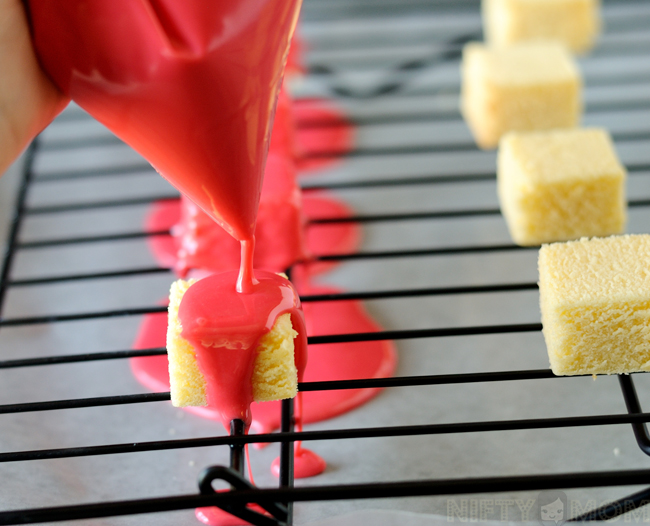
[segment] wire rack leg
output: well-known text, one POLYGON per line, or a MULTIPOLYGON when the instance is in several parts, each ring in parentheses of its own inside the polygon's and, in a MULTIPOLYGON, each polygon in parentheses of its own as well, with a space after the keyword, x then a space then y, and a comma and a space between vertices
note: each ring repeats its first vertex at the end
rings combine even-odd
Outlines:
MULTIPOLYGON (((281 445, 279 484, 281 488, 289 488, 293 487, 294 477, 294 442, 283 441, 281 445)), ((282 401, 281 428, 281 432, 292 432, 294 427, 294 399, 286 399, 282 401)), ((287 526, 292 526, 293 522, 293 502, 286 502, 287 512, 287 526)))
MULTIPOLYGON (((578 522, 610 520, 638 508, 646 505, 650 503, 650 488, 641 491, 626 497, 622 498, 572 519, 572 521, 578 522)), ((634 386, 633 380, 631 375, 623 374, 619 376, 619 381, 627 410, 629 414, 638 414, 643 412, 634 386)), ((646 455, 650 455, 650 437, 646 425, 642 423, 633 423, 632 426, 637 443, 640 448, 646 455)))
MULTIPOLYGON (((633 414, 637 414, 643 412, 635 389, 631 375, 619 375, 619 380, 628 413, 633 414)), ((650 455, 650 437, 646 425, 642 423, 635 423, 631 424, 638 444, 640 448, 646 455, 650 455)))
MULTIPOLYGON (((243 477, 244 475, 245 464, 244 445, 240 444, 230 444, 230 468, 239 474, 243 477)), ((244 436, 245 432, 245 425, 243 421, 239 419, 233 419, 230 424, 230 436, 244 436)))
MULTIPOLYGON (((235 504, 225 503, 219 507, 229 513, 242 519, 255 526, 286 526, 287 509, 280 504, 274 503, 263 503, 259 505, 269 514, 265 515, 251 509, 245 504, 235 504)), ((209 495, 213 493, 212 482, 215 480, 222 480, 230 484, 233 491, 242 490, 255 491, 255 487, 251 484, 242 476, 231 468, 227 468, 223 466, 212 466, 204 469, 199 478, 199 488, 201 493, 205 495, 209 495)), ((250 502, 255 502, 252 498, 250 502)))

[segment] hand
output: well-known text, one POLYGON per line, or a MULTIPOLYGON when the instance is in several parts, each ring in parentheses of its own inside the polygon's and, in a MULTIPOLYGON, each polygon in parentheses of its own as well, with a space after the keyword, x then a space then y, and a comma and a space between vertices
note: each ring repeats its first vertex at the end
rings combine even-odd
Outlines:
POLYGON ((0 0, 0 175, 4 172, 36 135, 50 123, 67 105, 68 100, 54 85, 40 67, 32 45, 26 15, 20 0, 0 0))

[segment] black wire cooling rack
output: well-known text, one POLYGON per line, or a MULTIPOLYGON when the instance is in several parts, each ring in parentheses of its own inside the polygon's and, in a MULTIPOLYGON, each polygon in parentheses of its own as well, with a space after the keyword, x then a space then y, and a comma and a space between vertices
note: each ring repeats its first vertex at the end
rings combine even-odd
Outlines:
MULTIPOLYGON (((536 304, 536 250, 510 244, 494 197, 494 153, 478 152, 458 114, 458 62, 463 43, 481 38, 478 1, 311 0, 304 5, 304 34, 309 45, 308 72, 296 96, 336 99, 348 117, 328 116, 297 123, 303 129, 327 129, 353 122, 359 135, 353 151, 324 148, 305 155, 334 162, 328 169, 301 179, 304 194, 331 192, 352 203, 358 212, 347 218, 319 218, 311 224, 362 224, 368 239, 361 250, 351 254, 320 254, 317 259, 341 264, 327 279, 346 292, 303 296, 305 303, 363 300, 387 330, 360 334, 329 334, 310 337, 309 345, 394 339, 400 346, 398 377, 300 384, 301 391, 385 388, 377 400, 341 418, 293 432, 291 403, 283 403, 282 432, 248 436, 214 436, 214 424, 178 413, 166 404, 170 393, 145 393, 129 375, 127 357, 164 355, 165 349, 129 350, 141 316, 166 311, 158 303, 173 277, 170 270, 152 265, 145 239, 170 233, 143 231, 140 225, 150 203, 178 197, 147 164, 77 108, 71 107, 27 150, 0 279, 2 396, 0 438, 0 525, 85 519, 95 524, 122 524, 120 516, 134 515, 141 525, 150 512, 158 525, 173 511, 218 504, 242 512, 244 502, 265 504, 283 523, 292 524, 294 502, 298 521, 322 517, 384 501, 390 507, 447 515, 447 520, 462 520, 459 510, 470 509, 464 520, 494 518, 488 513, 471 516, 473 494, 495 509, 495 496, 530 495, 546 489, 563 489, 578 499, 570 514, 577 520, 612 518, 638 509, 650 499, 650 473, 644 455, 631 450, 631 435, 645 454, 650 454, 650 438, 634 382, 647 391, 643 375, 618 376, 618 390, 611 379, 555 378, 546 367, 536 304), (195 473, 211 464, 237 465, 246 443, 276 444, 260 452, 260 466, 280 449, 283 459, 279 484, 261 474, 259 488, 251 488, 218 467, 204 473, 199 491, 195 473), (324 450, 333 467, 321 477, 294 485, 290 452, 295 439, 324 450), (238 488, 223 494, 212 491, 211 479, 223 479, 238 488)), ((609 0, 604 5, 606 30, 596 51, 581 60, 586 85, 587 123, 609 126, 630 176, 630 231, 647 231, 650 161, 650 7, 645 2, 609 0)), ((257 518, 259 524, 276 524, 270 518, 257 518)))

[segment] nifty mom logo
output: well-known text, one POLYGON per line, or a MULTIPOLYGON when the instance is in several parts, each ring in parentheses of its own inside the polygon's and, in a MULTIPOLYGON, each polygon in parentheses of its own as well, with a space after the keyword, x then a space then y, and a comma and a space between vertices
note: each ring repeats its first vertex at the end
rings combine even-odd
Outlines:
MULTIPOLYGON (((506 521, 529 522, 545 526, 563 526, 570 518, 579 516, 610 503, 593 500, 568 500, 564 491, 542 491, 536 499, 462 498, 447 499, 447 522, 474 523, 489 521, 508 522, 506 521)), ((623 502, 619 511, 606 518, 611 522, 637 523, 650 523, 650 503, 642 503, 642 507, 638 507, 632 502, 623 502)))
POLYGON ((561 526, 568 518, 569 509, 566 494, 560 491, 544 491, 538 497, 536 510, 539 514, 539 522, 545 526, 561 526))

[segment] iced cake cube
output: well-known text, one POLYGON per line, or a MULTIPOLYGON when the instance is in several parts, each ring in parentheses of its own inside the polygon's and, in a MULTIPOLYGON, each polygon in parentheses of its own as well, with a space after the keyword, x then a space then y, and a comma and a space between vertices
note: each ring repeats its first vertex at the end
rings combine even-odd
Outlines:
MULTIPOLYGON (((276 320, 271 330, 260 338, 257 346, 252 379, 253 395, 254 401, 269 401, 295 397, 298 390, 298 379, 294 356, 294 339, 297 335, 292 325, 290 314, 281 314, 276 320)), ((207 405, 205 379, 199 368, 194 347, 181 335, 182 328, 178 315, 178 311, 183 295, 196 280, 178 280, 171 285, 168 315, 167 350, 168 354, 171 396, 172 404, 178 407, 207 405)))

